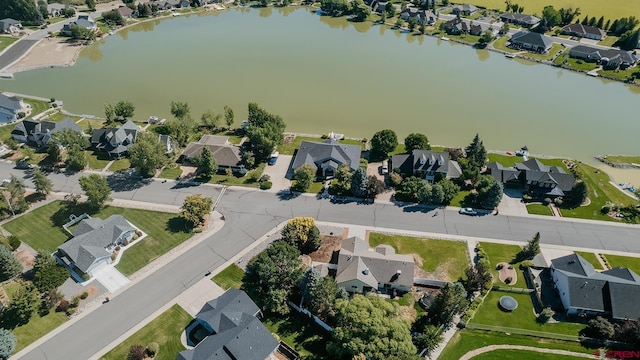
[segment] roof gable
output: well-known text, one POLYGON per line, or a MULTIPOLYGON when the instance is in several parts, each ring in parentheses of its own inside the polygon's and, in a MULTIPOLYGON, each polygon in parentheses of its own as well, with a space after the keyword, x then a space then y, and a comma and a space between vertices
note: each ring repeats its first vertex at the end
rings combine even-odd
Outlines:
POLYGON ((308 164, 316 166, 320 163, 325 163, 328 159, 335 161, 336 164, 345 164, 354 170, 358 168, 361 151, 361 147, 357 145, 344 144, 332 139, 329 139, 323 142, 302 141, 294 159, 292 167, 296 169, 305 164, 308 164))

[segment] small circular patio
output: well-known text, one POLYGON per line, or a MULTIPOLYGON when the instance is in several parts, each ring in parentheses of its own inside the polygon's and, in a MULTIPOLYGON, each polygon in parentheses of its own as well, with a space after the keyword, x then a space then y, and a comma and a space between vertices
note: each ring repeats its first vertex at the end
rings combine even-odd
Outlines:
POLYGON ((518 308, 518 303, 513 297, 509 296, 502 296, 499 300, 499 305, 502 310, 510 312, 518 308))

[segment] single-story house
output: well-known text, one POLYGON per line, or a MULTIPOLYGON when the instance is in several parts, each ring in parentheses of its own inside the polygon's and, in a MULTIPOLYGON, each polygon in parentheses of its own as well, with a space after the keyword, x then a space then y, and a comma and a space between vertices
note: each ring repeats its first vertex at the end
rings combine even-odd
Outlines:
POLYGON ((116 128, 112 128, 94 129, 91 136, 91 145, 97 150, 103 151, 107 152, 109 156, 115 157, 119 157, 127 153, 129 148, 133 145, 141 129, 136 124, 129 120, 124 124, 116 128))
POLYGON ((340 165, 344 164, 355 170, 359 167, 361 152, 361 147, 358 145, 352 145, 341 143, 333 139, 328 139, 322 142, 302 141, 293 161, 292 169, 296 170, 307 163, 317 169, 316 176, 324 179, 335 176, 336 171, 340 165))
POLYGON ((419 176, 424 178, 429 181, 435 181, 441 178, 458 178, 462 173, 459 164, 455 160, 450 160, 448 152, 444 151, 439 152, 437 151, 414 149, 411 154, 398 154, 391 157, 390 169, 399 169, 401 173, 407 176, 419 176))
POLYGON ((131 19, 133 16, 134 12, 135 11, 130 8, 126 6, 121 6, 117 9, 118 11, 124 19, 131 19))
POLYGON ((10 18, 7 18, 0 20, 0 33, 12 34, 19 31, 23 29, 21 22, 10 18))
POLYGON ((75 21, 68 24, 65 24, 60 32, 63 35, 67 36, 71 36, 71 26, 73 25, 77 26, 94 31, 98 30, 96 23, 89 15, 85 14, 81 14, 75 21))
POLYGON ((476 6, 469 4, 457 4, 459 5, 454 5, 451 13, 457 15, 466 16, 470 16, 474 14, 479 10, 476 6))
POLYGON ((624 320, 640 318, 640 308, 637 303, 640 298, 640 277, 630 269, 618 267, 597 273, 591 264, 576 253, 552 260, 551 270, 552 280, 564 307, 569 315, 606 316, 614 320, 624 320))
POLYGON ((356 236, 343 240, 339 253, 336 274, 336 283, 347 291, 353 293, 361 293, 371 291, 396 291, 404 293, 410 291, 414 281, 414 260, 412 255, 396 254, 394 248, 388 245, 380 245, 373 249, 369 249, 367 242, 356 236))
POLYGON ((219 171, 230 169, 235 173, 241 174, 245 175, 247 171, 242 162, 241 150, 239 146, 233 145, 228 142, 229 136, 207 135, 203 135, 198 142, 189 143, 180 156, 182 160, 191 162, 195 158, 200 155, 204 147, 208 147, 217 163, 219 171))
POLYGON ((453 34, 457 35, 460 34, 467 33, 478 36, 482 34, 487 28, 487 27, 471 21, 459 18, 455 18, 444 23, 444 30, 449 34, 453 34))
POLYGON ((562 33, 570 35, 589 39, 598 40, 602 40, 606 36, 606 32, 598 27, 580 24, 581 23, 575 23, 573 24, 568 24, 562 28, 562 33))
POLYGON ((178 354, 175 360, 213 360, 218 359, 231 360, 235 359, 250 360, 263 360, 272 358, 281 344, 262 323, 259 319, 262 315, 260 310, 244 291, 230 288, 219 297, 206 303, 196 316, 196 320, 209 334, 195 348, 183 351, 178 354))
POLYGON ((638 60, 632 52, 611 48, 605 49, 582 45, 578 45, 570 49, 569 54, 570 57, 600 63, 608 67, 619 67, 626 68, 634 65, 638 60))
POLYGON ((538 159, 532 158, 520 163, 516 163, 512 168, 506 168, 496 162, 489 163, 487 166, 487 172, 497 181, 499 181, 507 187, 516 187, 521 188, 525 191, 540 197, 551 198, 562 196, 567 192, 571 190, 575 182, 575 178, 573 174, 569 174, 560 167, 556 166, 549 166, 542 164, 538 159))
POLYGON ((419 9, 414 7, 408 7, 401 11, 400 16, 403 20, 407 21, 411 18, 416 19, 419 24, 430 25, 434 24, 437 20, 437 16, 433 12, 419 9))
POLYGON ((27 119, 21 122, 17 123, 11 133, 13 139, 21 143, 28 143, 33 144, 38 147, 45 147, 49 145, 55 133, 68 129, 83 134, 82 128, 74 121, 71 118, 67 117, 59 122, 46 121, 38 122, 32 119, 27 119))
POLYGON ((539 23, 541 19, 535 16, 527 14, 515 13, 504 13, 500 15, 500 20, 507 23, 512 23, 524 27, 529 28, 539 23))
POLYGON ((111 263, 111 254, 116 247, 132 240, 135 234, 135 228, 121 215, 115 215, 111 216, 104 220, 97 218, 86 218, 79 222, 72 231, 73 238, 59 246, 56 255, 59 261, 73 270, 77 269, 86 274, 91 274, 97 267, 111 263))
POLYGON ((18 120, 20 112, 24 112, 26 116, 32 110, 30 105, 25 103, 21 97, 15 96, 8 96, 0 93, 0 123, 8 123, 13 122, 18 120))
POLYGON ((544 53, 548 51, 551 47, 553 42, 551 38, 542 34, 537 33, 533 32, 521 31, 512 36, 510 40, 511 46, 521 49, 523 49, 535 52, 544 53))

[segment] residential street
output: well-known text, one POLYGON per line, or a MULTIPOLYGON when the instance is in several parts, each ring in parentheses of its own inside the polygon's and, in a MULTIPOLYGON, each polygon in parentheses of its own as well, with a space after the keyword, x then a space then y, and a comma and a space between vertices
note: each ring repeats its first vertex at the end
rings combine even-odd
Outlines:
MULTIPOLYGON (((23 359, 74 359, 85 360, 107 345, 202 278, 207 270, 218 267, 281 222, 293 216, 311 216, 321 221, 459 235, 521 241, 527 241, 537 231, 541 231, 542 243, 640 253, 640 226, 534 216, 523 217, 499 215, 490 215, 474 217, 461 215, 454 210, 439 210, 439 216, 434 216, 422 207, 414 206, 400 207, 390 203, 366 205, 354 203, 334 204, 327 200, 319 200, 312 196, 301 196, 291 199, 285 196, 253 189, 228 188, 216 209, 225 216, 225 225, 221 230, 113 298, 110 302, 90 313, 24 356, 23 359)), ((111 195, 115 198, 175 205, 180 205, 187 195, 197 193, 216 198, 220 192, 218 187, 202 185, 198 186, 180 185, 170 181, 131 181, 119 176, 110 176, 109 181, 116 191, 111 195)), ((76 180, 80 175, 51 174, 55 191, 82 193, 76 180)), ((7 179, 12 173, 18 176, 23 172, 2 161, 0 165, 0 176, 7 179)))

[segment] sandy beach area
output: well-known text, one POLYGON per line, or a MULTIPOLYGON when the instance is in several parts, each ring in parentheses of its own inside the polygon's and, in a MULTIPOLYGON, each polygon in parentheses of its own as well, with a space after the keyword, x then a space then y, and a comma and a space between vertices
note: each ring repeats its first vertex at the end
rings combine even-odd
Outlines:
POLYGON ((20 60, 5 70, 7 72, 14 73, 42 68, 53 67, 65 67, 73 65, 83 47, 80 43, 70 42, 68 38, 45 38, 37 44, 20 60))

